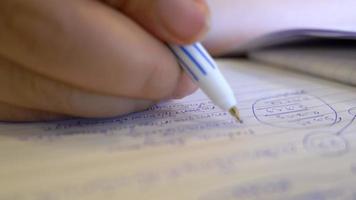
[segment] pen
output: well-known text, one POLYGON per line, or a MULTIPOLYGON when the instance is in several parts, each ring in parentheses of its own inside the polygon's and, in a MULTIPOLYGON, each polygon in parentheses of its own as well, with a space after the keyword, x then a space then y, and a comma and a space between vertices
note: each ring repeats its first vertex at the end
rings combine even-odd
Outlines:
POLYGON ((222 109, 229 112, 233 116, 241 123, 242 123, 234 94, 231 88, 228 83, 223 76, 214 60, 200 43, 196 43, 194 44, 185 46, 181 46, 169 44, 168 46, 176 57, 181 66, 197 84, 207 96, 211 99, 213 103, 220 107, 222 109))

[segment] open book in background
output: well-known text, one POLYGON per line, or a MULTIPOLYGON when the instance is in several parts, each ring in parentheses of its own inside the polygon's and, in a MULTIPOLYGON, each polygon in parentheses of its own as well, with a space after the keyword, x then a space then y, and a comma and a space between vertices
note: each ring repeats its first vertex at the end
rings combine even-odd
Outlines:
POLYGON ((305 30, 301 29, 299 30, 291 30, 272 33, 249 43, 240 49, 237 53, 243 53, 248 55, 249 59, 276 66, 290 69, 333 80, 352 85, 356 85, 356 32, 311 29, 305 30))

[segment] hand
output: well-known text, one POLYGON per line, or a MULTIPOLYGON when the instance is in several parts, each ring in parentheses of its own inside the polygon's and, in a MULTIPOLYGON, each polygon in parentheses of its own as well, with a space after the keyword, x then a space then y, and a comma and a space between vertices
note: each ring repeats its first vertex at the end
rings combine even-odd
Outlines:
POLYGON ((206 31, 208 10, 206 4, 201 0, 109 0, 105 1, 87 0, 1 0, 0 6, 0 120, 15 121, 42 120, 56 119, 69 116, 90 117, 110 117, 144 109, 161 99, 179 98, 191 93, 197 88, 181 70, 176 61, 163 42, 169 42, 181 44, 189 43, 201 38, 206 31))

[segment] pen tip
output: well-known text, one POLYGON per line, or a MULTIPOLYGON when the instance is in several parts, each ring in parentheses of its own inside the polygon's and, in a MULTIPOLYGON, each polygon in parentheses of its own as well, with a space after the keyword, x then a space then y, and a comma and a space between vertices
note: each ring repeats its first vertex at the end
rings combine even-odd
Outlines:
POLYGON ((230 114, 237 119, 238 122, 243 123, 242 119, 241 121, 239 110, 238 111, 237 107, 233 106, 235 107, 232 107, 229 111, 230 114))

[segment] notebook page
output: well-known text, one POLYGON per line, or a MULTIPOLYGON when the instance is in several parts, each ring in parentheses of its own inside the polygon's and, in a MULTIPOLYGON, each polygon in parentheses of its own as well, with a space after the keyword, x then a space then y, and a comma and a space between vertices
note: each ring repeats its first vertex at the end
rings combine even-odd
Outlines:
POLYGON ((313 40, 341 40, 356 41, 356 32, 352 30, 344 29, 340 29, 340 27, 337 29, 320 29, 316 28, 310 29, 293 29, 279 30, 255 37, 248 41, 238 45, 240 46, 229 54, 233 56, 246 53, 246 52, 250 52, 264 48, 282 45, 308 41, 313 40))
POLYGON ((295 70, 328 79, 355 86, 356 84, 356 47, 343 47, 345 48, 338 47, 319 47, 301 46, 297 47, 291 46, 285 46, 252 51, 249 53, 249 57, 254 60, 289 69, 295 70))
POLYGON ((200 200, 235 199, 291 199, 295 200, 314 199, 356 199, 356 89, 349 86, 288 71, 240 60, 220 60, 219 63, 232 86, 236 95, 244 124, 237 123, 228 115, 217 108, 200 92, 182 100, 173 101, 160 104, 146 111, 114 119, 98 120, 71 120, 59 122, 31 124, 1 124, 0 129, 0 199, 52 200, 91 199, 196 199, 200 200))

